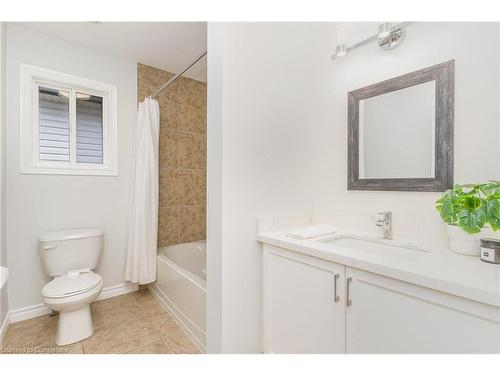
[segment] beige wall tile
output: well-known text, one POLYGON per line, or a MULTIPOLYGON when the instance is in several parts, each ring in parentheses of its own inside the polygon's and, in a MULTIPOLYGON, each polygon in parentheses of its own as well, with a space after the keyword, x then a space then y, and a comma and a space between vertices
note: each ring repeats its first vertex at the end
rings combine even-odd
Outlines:
POLYGON ((205 206, 199 205, 201 206, 181 206, 179 209, 179 239, 181 243, 192 241, 202 240, 206 238, 206 211, 205 206))
POLYGON ((180 78, 179 95, 179 130, 198 133, 206 133, 206 83, 200 82, 195 80, 184 78, 180 78))
MULTIPOLYGON (((205 217, 201 218, 201 212, 205 212, 206 197, 206 83, 182 77, 157 97, 160 107, 159 174, 159 213, 158 246, 165 246, 191 240, 205 239, 205 217), (181 218, 180 213, 182 206, 197 206, 183 210, 182 240, 179 235, 181 218)), ((138 64, 138 101, 142 101, 146 97, 150 95, 173 76, 174 74, 142 64, 138 64)))
POLYGON ((159 151, 159 156, 160 168, 167 168, 178 169, 178 134, 176 131, 160 128, 159 151))
POLYGON ((138 102, 142 101, 146 97, 150 95, 155 91, 174 74, 142 64, 138 64, 138 102))
POLYGON ((159 207, 178 206, 178 182, 177 169, 161 168, 159 171, 159 207))
POLYGON ((177 205, 172 207, 160 207, 159 210, 158 240, 158 246, 166 246, 179 243, 178 240, 178 209, 177 205))
POLYGON ((179 118, 178 109, 178 86, 176 82, 164 90, 161 95, 157 97, 159 103, 160 109, 160 123, 162 127, 174 130, 178 130, 178 122, 179 118))
POLYGON ((179 205, 183 206, 188 205, 205 205, 206 197, 206 174, 204 169, 200 169, 198 170, 179 170, 178 175, 178 189, 179 205))
POLYGON ((179 169, 204 169, 206 165, 206 137, 204 134, 186 133, 181 132, 179 135, 179 140, 178 144, 179 150, 179 169))

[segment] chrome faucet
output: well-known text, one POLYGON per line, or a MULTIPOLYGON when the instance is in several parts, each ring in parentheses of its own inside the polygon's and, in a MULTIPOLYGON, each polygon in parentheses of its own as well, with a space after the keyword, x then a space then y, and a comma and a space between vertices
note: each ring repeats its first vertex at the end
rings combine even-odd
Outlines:
POLYGON ((383 211, 385 212, 380 212, 377 214, 382 216, 382 218, 376 220, 376 225, 383 228, 383 239, 392 239, 392 212, 388 211, 383 211))

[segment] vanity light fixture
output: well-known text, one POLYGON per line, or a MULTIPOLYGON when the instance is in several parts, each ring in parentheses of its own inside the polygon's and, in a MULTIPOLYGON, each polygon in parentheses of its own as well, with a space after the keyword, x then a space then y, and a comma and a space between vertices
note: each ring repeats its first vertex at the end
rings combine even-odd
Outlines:
POLYGON ((347 47, 345 37, 345 29, 340 27, 337 31, 337 43, 335 51, 335 55, 338 57, 342 57, 346 55, 347 51, 347 47))
POLYGON ((374 35, 350 46, 347 46, 345 42, 345 32, 344 28, 339 28, 337 32, 337 44, 334 52, 331 56, 332 60, 345 56, 349 52, 355 49, 366 45, 372 42, 377 41, 380 47, 385 50, 390 50, 396 48, 403 42, 406 35, 406 28, 415 22, 405 22, 394 24, 387 22, 379 24, 377 34, 374 35))

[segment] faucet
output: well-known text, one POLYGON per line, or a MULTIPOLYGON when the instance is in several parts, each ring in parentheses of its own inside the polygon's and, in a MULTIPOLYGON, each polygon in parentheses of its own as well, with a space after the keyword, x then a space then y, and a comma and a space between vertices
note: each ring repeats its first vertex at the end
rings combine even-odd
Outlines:
POLYGON ((381 212, 377 213, 383 217, 377 220, 376 221, 376 225, 383 228, 383 239, 392 239, 392 212, 388 211, 383 211, 385 212, 381 212))

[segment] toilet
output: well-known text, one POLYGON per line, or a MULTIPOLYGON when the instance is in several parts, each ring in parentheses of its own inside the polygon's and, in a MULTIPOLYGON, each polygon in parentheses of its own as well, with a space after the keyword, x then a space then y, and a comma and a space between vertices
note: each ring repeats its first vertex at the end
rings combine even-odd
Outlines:
POLYGON ((103 287, 103 281, 101 276, 93 271, 97 266, 99 262, 103 244, 103 230, 96 228, 87 228, 45 233, 39 237, 39 249, 43 266, 47 275, 54 278, 42 288, 43 303, 52 310, 59 312, 55 341, 56 345, 66 345, 80 341, 92 335, 93 328, 90 305, 99 295, 103 287))

